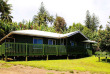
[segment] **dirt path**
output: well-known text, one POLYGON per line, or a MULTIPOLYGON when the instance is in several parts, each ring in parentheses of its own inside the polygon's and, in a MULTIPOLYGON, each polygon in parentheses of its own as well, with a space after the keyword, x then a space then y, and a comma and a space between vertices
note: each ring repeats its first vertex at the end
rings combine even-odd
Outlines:
POLYGON ((80 72, 74 71, 74 73, 73 73, 62 71, 49 70, 36 68, 31 67, 27 66, 19 65, 14 65, 14 66, 7 68, 0 68, 0 74, 90 74, 90 72, 80 72))

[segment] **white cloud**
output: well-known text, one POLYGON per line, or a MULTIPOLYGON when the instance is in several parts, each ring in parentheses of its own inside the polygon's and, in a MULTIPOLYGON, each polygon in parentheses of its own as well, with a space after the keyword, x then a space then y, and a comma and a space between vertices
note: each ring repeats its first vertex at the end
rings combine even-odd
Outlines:
POLYGON ((77 23, 79 22, 83 24, 84 24, 85 17, 86 15, 86 11, 89 10, 91 14, 94 13, 99 17, 100 23, 100 25, 101 23, 104 27, 107 22, 108 18, 110 14, 109 15, 110 11, 110 4, 109 6, 110 1, 108 0, 9 0, 8 4, 9 3, 12 4, 13 7, 12 8, 13 10, 12 11, 13 21, 15 21, 19 22, 23 20, 23 19, 28 20, 32 20, 33 16, 38 12, 41 2, 44 2, 45 8, 46 6, 47 12, 48 10, 50 14, 55 16, 57 12, 57 15, 64 17, 65 21, 66 19, 67 25, 67 26, 72 25, 73 22, 77 23))

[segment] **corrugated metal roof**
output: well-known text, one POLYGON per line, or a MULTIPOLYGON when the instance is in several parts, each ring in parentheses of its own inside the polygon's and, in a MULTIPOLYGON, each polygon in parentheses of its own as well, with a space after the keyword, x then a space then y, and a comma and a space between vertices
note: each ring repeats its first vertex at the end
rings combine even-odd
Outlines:
POLYGON ((18 34, 23 35, 36 36, 46 37, 53 38, 59 38, 57 39, 62 38, 64 38, 69 37, 78 33, 79 33, 85 37, 87 40, 88 38, 83 35, 80 31, 76 31, 64 34, 55 33, 51 32, 42 31, 38 30, 20 30, 18 31, 13 31, 11 32, 0 40, 0 42, 6 38, 13 34, 18 34))

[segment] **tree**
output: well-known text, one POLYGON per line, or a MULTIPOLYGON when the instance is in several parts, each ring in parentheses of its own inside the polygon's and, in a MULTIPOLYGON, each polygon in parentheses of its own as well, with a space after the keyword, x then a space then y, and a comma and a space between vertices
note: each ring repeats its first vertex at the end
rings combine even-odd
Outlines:
POLYGON ((93 31, 97 30, 97 29, 99 22, 98 18, 96 17, 94 13, 93 14, 91 20, 91 30, 93 31))
POLYGON ((99 22, 98 18, 96 17, 94 13, 93 12, 92 18, 89 11, 90 10, 87 10, 86 15, 85 26, 90 29, 94 32, 96 29, 97 31, 97 29, 99 22))
MULTIPOLYGON (((110 31, 110 21, 107 21, 106 30, 109 31, 110 31)), ((109 18, 110 20, 110 15, 109 18)))
POLYGON ((99 41, 98 42, 100 47, 104 52, 105 50, 110 51, 110 31, 104 30, 100 30, 98 31, 99 37, 99 41))
POLYGON ((102 29, 104 27, 101 25, 100 24, 99 29, 102 29))
POLYGON ((82 32, 87 38, 91 39, 92 35, 92 33, 91 29, 90 29, 86 27, 85 26, 83 30, 82 31, 82 32))
POLYGON ((88 11, 87 9, 86 14, 85 26, 90 29, 91 27, 91 16, 89 10, 88 11))
POLYGON ((46 26, 49 21, 51 24, 52 24, 54 20, 53 16, 50 16, 48 12, 48 10, 47 12, 44 6, 43 2, 42 2, 39 10, 38 15, 34 15, 33 21, 34 23, 38 23, 39 27, 41 25, 45 25, 46 26))
POLYGON ((77 23, 75 24, 74 22, 72 26, 69 26, 68 31, 69 32, 78 31, 78 30, 82 32, 82 30, 83 30, 85 26, 84 27, 81 23, 77 23))
POLYGON ((57 16, 54 22, 54 25, 57 32, 62 33, 63 33, 63 32, 66 28, 66 23, 63 17, 57 16))
POLYGON ((6 13, 2 13, 4 14, 1 14, 1 19, 6 22, 12 22, 12 18, 13 18, 10 14, 6 13))
POLYGON ((12 18, 14 18, 10 15, 11 13, 11 4, 7 4, 8 0, 0 0, 0 16, 1 20, 8 22, 12 22, 12 18))
POLYGON ((53 16, 49 16, 51 17, 48 17, 48 20, 51 24, 51 26, 54 21, 55 20, 53 16))

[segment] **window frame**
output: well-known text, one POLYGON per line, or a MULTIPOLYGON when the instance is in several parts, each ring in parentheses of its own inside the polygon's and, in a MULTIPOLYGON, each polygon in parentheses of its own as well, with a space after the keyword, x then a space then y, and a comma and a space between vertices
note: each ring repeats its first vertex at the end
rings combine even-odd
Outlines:
MULTIPOLYGON (((42 39, 42 46, 43 44, 43 38, 33 38, 33 43, 34 44, 34 39, 42 39)), ((39 48, 36 47, 35 48, 33 44, 33 48, 34 49, 43 49, 41 48, 37 47, 39 48)), ((40 43, 39 45, 41 45, 40 43)))
POLYGON ((56 40, 52 39, 48 39, 48 45, 50 45, 49 42, 49 40, 52 40, 52 44, 53 46, 53 41, 55 41, 55 46, 56 44, 56 40))
POLYGON ((75 46, 75 42, 74 41, 70 41, 72 47, 73 46, 75 46), (72 44, 73 42, 73 45, 72 44))
POLYGON ((60 39, 60 45, 66 45, 63 43, 65 43, 63 39, 60 39))
POLYGON ((90 48, 90 43, 86 43, 86 48, 90 48))

